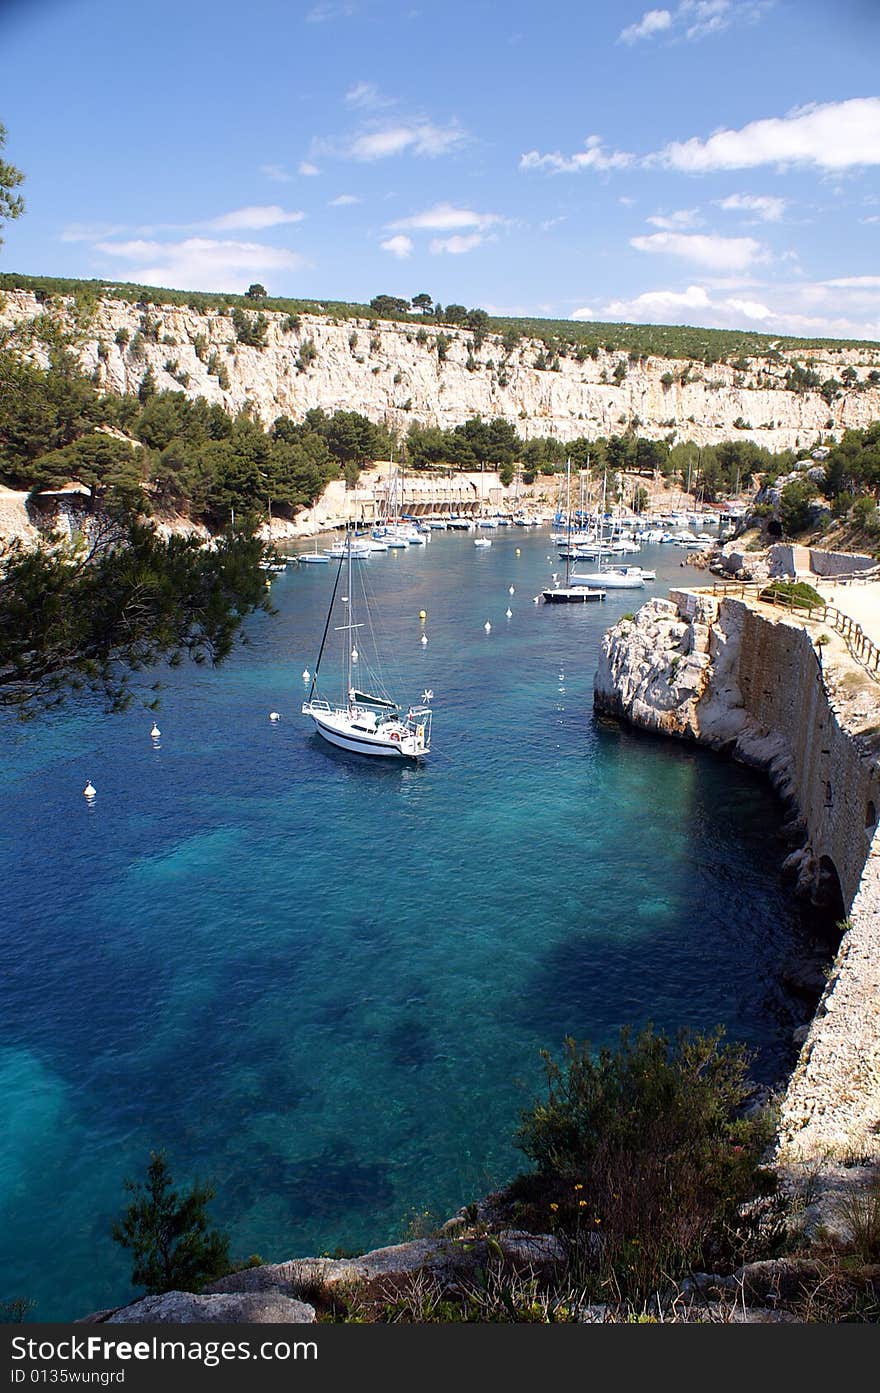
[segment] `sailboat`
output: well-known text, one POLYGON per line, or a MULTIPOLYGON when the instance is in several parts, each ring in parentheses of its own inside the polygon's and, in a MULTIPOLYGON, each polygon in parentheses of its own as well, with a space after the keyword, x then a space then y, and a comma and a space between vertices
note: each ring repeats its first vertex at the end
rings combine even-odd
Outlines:
POLYGON ((603 593, 608 589, 636 589, 644 588, 646 578, 642 573, 640 568, 633 566, 603 566, 603 554, 608 555, 612 550, 612 545, 606 545, 603 536, 606 510, 607 469, 603 477, 602 522, 598 539, 598 549, 596 553, 597 567, 596 571, 582 574, 575 573, 570 576, 572 584, 578 587, 583 587, 594 593, 603 593))
POLYGON ((367 756, 419 760, 429 754, 433 711, 428 705, 414 706, 406 710, 386 692, 376 653, 372 660, 357 650, 357 631, 364 629, 372 642, 376 638, 367 606, 366 588, 361 582, 360 591, 365 617, 359 620, 355 599, 351 533, 346 538, 346 554, 340 560, 308 699, 302 704, 302 713, 313 721, 315 730, 325 740, 342 749, 367 756), (339 596, 337 612, 344 622, 334 625, 334 632, 342 636, 343 653, 341 697, 333 702, 319 695, 319 676, 342 578, 348 593, 339 596), (355 667, 363 689, 355 685, 355 667))
POLYGON ((606 599, 604 589, 587 587, 582 584, 571 584, 577 578, 571 576, 571 561, 572 557, 571 538, 571 511, 570 480, 571 462, 569 457, 567 461, 567 545, 563 555, 565 559, 565 574, 564 585, 542 591, 544 601, 550 603, 581 603, 606 599))
POLYGON ((314 550, 311 552, 303 552, 296 555, 295 559, 302 564, 329 564, 330 556, 323 551, 318 551, 317 535, 314 541, 314 550))

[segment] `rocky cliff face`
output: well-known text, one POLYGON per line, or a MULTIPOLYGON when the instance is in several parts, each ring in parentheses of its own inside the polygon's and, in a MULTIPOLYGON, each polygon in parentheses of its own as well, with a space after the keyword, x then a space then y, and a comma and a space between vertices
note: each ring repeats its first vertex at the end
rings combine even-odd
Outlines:
POLYGON ((237 410, 249 402, 267 423, 282 413, 299 420, 308 408, 353 409, 402 431, 414 420, 449 428, 475 415, 507 418, 527 438, 551 434, 562 441, 620 434, 630 425, 646 436, 712 444, 728 438, 750 439, 773 450, 808 446, 821 434, 839 436, 846 427, 864 427, 880 416, 880 387, 868 384, 868 374, 880 364, 878 350, 815 350, 810 359, 820 379, 838 378, 846 367, 854 368, 858 380, 829 405, 818 392, 794 393, 782 388, 791 357, 752 359, 744 372, 726 364, 705 365, 655 357, 632 365, 623 353, 599 352, 596 359, 561 358, 558 371, 539 370, 533 365, 544 345, 524 339, 509 355, 497 336, 489 335, 479 350, 471 350, 471 332, 447 327, 442 330, 451 341, 445 361, 439 361, 435 343, 438 327, 302 315, 294 326, 286 315, 269 312, 265 347, 238 344, 231 316, 176 307, 141 307, 104 297, 87 324, 74 324, 73 302, 59 298, 42 304, 32 292, 12 291, 0 297, 0 328, 11 330, 18 349, 42 364, 48 360, 43 330, 54 317, 66 332, 76 332, 80 362, 104 390, 135 392, 149 366, 160 389, 182 390, 237 410), (143 330, 145 313, 153 328, 142 345, 135 339, 143 330), (621 362, 627 374, 618 385, 612 375, 621 362))

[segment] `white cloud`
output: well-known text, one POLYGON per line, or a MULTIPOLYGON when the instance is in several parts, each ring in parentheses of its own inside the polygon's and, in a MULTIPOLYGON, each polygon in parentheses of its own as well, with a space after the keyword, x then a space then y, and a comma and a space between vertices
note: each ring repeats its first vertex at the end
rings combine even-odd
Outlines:
POLYGON ((63 228, 60 234, 60 240, 67 243, 78 242, 90 242, 115 236, 126 229, 120 225, 75 223, 70 223, 63 228))
POLYGON ((880 164, 880 97, 867 97, 798 108, 784 117, 756 120, 737 130, 718 130, 704 141, 696 137, 680 142, 672 142, 649 160, 688 173, 700 173, 718 170, 752 168, 767 164, 780 165, 812 165, 825 170, 835 170, 880 164))
POLYGON ((259 172, 266 177, 276 182, 291 182, 294 176, 285 169, 282 165, 276 164, 264 164, 259 167, 259 172))
POLYGON ((319 175, 321 170, 313 163, 309 161, 302 161, 298 166, 298 172, 301 176, 312 177, 319 175))
POLYGON ((255 243, 192 237, 176 243, 142 239, 136 239, 125 242, 99 242, 94 249, 104 257, 135 263, 129 273, 134 281, 182 289, 243 291, 256 275, 301 269, 309 265, 304 258, 288 250, 255 243))
POLYGON ((655 215, 647 218, 648 223, 663 230, 673 231, 696 227, 702 225, 703 220, 697 209, 681 209, 666 215, 655 215))
POLYGON ((336 207, 355 205, 361 202, 360 198, 356 196, 348 194, 342 194, 330 201, 329 206, 336 207))
POLYGON ((344 100, 348 105, 366 109, 375 109, 395 104, 396 99, 383 96, 376 85, 370 82, 362 81, 357 83, 346 92, 344 100))
POLYGON ((650 322, 653 315, 663 322, 668 322, 668 316, 686 310, 707 309, 711 303, 704 287, 692 285, 682 292, 666 291, 662 290, 645 292, 630 302, 619 300, 613 301, 603 308, 603 314, 615 319, 637 320, 643 322, 650 322))
POLYGON ((321 0, 305 14, 306 23, 323 23, 337 19, 350 17, 355 11, 355 5, 346 3, 336 3, 332 0, 321 0))
POLYGON ((380 244, 382 249, 390 253, 400 259, 408 258, 412 253, 414 246, 412 239, 407 236, 402 234, 398 234, 384 241, 380 244))
POLYGON ((454 235, 445 239, 432 239, 429 249, 432 254, 442 254, 446 253, 456 255, 466 253, 481 245, 486 240, 479 232, 467 235, 454 235))
POLYGON ((371 162, 406 152, 422 156, 436 156, 445 154, 463 142, 464 132, 456 125, 440 127, 426 121, 413 121, 379 128, 363 132, 350 140, 343 148, 343 153, 358 161, 371 162))
POLYGON ((663 9, 655 9, 645 12, 639 21, 625 28, 619 35, 619 41, 630 44, 642 39, 651 37, 658 33, 668 30, 672 24, 672 16, 669 10, 663 9))
POLYGON ((737 298, 729 298, 725 303, 733 309, 742 313, 745 318, 760 322, 772 318, 772 312, 767 306, 760 302, 745 300, 737 298))
POLYGON ((301 211, 286 211, 278 205, 259 205, 240 208, 205 222, 200 226, 220 231, 263 230, 269 227, 297 223, 303 220, 306 215, 301 211))
POLYGON ((759 298, 714 293, 711 284, 690 284, 685 288, 649 290, 628 300, 616 299, 597 308, 587 307, 574 311, 570 318, 677 324, 685 323, 711 328, 760 327, 762 331, 806 337, 833 337, 875 340, 880 336, 880 277, 855 277, 847 280, 877 282, 874 286, 858 285, 848 289, 828 290, 829 283, 762 285, 759 298))
POLYGON ((753 212, 760 221, 775 222, 781 220, 788 201, 781 197, 766 195, 756 195, 734 194, 717 201, 720 208, 726 211, 738 211, 753 212))
POLYGON ((547 170, 553 173, 564 173, 577 172, 583 169, 592 169, 602 172, 607 170, 626 167, 632 163, 634 158, 630 153, 615 151, 608 151, 603 148, 600 136, 592 135, 586 139, 584 150, 575 152, 572 156, 565 156, 559 151, 541 154, 536 149, 523 154, 520 159, 519 168, 525 170, 538 169, 547 170))
POLYGON ((677 40, 696 41, 723 32, 734 24, 758 20, 773 4, 775 0, 681 0, 673 12, 667 9, 653 9, 645 12, 639 21, 628 26, 620 33, 618 41, 630 45, 644 39, 652 39, 662 34, 677 40))
POLYGON ((408 229, 438 231, 448 231, 470 227, 482 229, 502 221, 500 215, 492 213, 478 213, 469 209, 457 207, 447 202, 441 202, 422 212, 389 224, 393 229, 408 229))
POLYGON ((670 232, 659 232, 646 236, 641 236, 630 239, 630 243, 636 250, 654 254, 664 254, 682 258, 713 270, 725 272, 747 269, 752 263, 765 257, 760 244, 752 238, 731 238, 702 234, 687 235, 670 232))
POLYGON ((827 280, 821 284, 837 288, 853 289, 880 288, 880 276, 874 275, 864 275, 862 276, 847 277, 827 280))
MULTIPOLYGON (((684 37, 689 40, 696 40, 720 32, 731 24, 736 15, 729 0, 683 0, 676 15, 677 19, 682 19, 686 25, 684 37)), ((739 10, 753 9, 757 6, 740 5, 739 10)))

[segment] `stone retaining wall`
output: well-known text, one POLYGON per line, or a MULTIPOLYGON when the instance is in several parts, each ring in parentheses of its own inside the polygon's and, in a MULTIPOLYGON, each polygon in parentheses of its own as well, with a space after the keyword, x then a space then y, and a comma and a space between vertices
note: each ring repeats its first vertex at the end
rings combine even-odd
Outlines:
POLYGON ((870 728, 854 729, 836 692, 829 690, 810 634, 803 625, 738 600, 717 598, 698 592, 671 592, 670 601, 650 600, 631 621, 621 621, 604 638, 595 687, 596 707, 648 729, 698 741, 766 770, 781 793, 792 801, 803 826, 803 845, 789 860, 803 890, 819 891, 837 876, 850 923, 782 1104, 778 1136, 778 1159, 827 1166, 839 1160, 880 1162, 880 834, 876 831, 880 796, 876 743, 870 728))

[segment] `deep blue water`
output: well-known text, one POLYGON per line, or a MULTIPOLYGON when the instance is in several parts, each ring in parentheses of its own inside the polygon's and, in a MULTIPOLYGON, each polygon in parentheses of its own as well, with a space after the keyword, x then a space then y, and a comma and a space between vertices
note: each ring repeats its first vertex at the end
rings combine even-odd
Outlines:
MULTIPOLYGON (((416 1210, 443 1216, 513 1175, 522 1159, 511 1142, 520 1110, 541 1091, 540 1048, 557 1049, 565 1034, 610 1043, 623 1023, 726 1028, 760 1051, 756 1074, 773 1080, 791 1063, 788 1040, 799 1011, 778 988, 778 966, 802 931, 779 883, 778 807, 762 779, 699 750, 626 732, 592 717, 592 682, 601 632, 645 595, 611 591, 604 605, 542 606, 531 601, 558 566, 546 531, 507 528, 480 550, 467 534, 435 533, 427 547, 373 557, 369 574, 408 701, 430 686, 435 696, 433 756, 423 767, 390 766, 331 751, 299 714, 303 667, 312 668, 336 567, 291 567, 272 587, 278 614, 249 623, 250 643, 221 668, 169 671, 154 749, 151 713, 82 714, 3 724, 0 956, 0 1295, 35 1298, 37 1320, 66 1319, 127 1298, 130 1263, 108 1232, 124 1204, 123 1178, 143 1175, 150 1148, 165 1147, 176 1179, 212 1178, 217 1220, 232 1234, 234 1254, 274 1258, 397 1241, 416 1210), (98 790, 91 807, 81 793, 88 778, 98 790)), ((650 594, 695 576, 676 549, 654 547, 641 560, 660 569, 650 594)))

